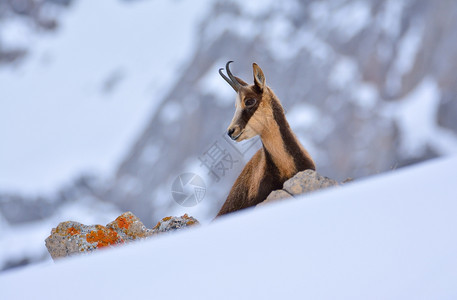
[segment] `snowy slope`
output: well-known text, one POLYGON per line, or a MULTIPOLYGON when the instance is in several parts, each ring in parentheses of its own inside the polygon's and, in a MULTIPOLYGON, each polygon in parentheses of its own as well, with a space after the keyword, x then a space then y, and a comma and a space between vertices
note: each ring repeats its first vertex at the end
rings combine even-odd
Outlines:
POLYGON ((74 2, 74 7, 64 14, 59 31, 54 35, 36 36, 27 31, 27 23, 19 18, 1 30, 11 43, 21 40, 30 47, 31 51, 23 64, 15 67, 0 67, 0 190, 34 194, 54 191, 84 171, 110 176, 152 114, 169 87, 174 84, 176 73, 195 49, 196 26, 206 11, 207 1, 145 1, 129 4, 122 1, 102 0, 97 1, 81 0, 74 2))
POLYGON ((52 265, 44 264, 4 273, 0 277, 1 299, 79 299, 83 298, 122 299, 171 298, 200 299, 457 299, 457 257, 457 231, 455 179, 457 175, 457 156, 432 161, 354 183, 346 187, 320 192, 296 201, 290 201, 229 216, 210 225, 186 232, 91 255, 69 259, 52 265))

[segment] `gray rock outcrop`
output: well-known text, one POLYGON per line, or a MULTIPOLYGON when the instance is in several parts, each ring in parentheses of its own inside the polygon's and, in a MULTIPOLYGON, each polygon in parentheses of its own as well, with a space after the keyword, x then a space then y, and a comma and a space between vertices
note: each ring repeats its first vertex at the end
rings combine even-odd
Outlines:
POLYGON ((259 206, 288 199, 294 199, 294 197, 298 196, 303 194, 312 192, 330 187, 339 186, 338 182, 330 178, 319 175, 316 171, 310 170, 306 170, 296 174, 296 175, 285 182, 282 189, 271 192, 269 196, 262 202, 256 206, 259 206))
POLYGON ((292 195, 298 195, 322 189, 333 186, 337 186, 338 182, 330 178, 319 175, 316 171, 310 170, 306 170, 296 174, 295 176, 285 182, 282 188, 287 192, 292 195))

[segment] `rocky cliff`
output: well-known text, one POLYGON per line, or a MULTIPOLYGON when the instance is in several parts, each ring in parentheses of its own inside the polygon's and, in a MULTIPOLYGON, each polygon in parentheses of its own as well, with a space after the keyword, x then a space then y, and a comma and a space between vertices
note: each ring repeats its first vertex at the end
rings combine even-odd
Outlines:
MULTIPOLYGON (((210 173, 211 169, 202 165, 199 159, 222 135, 233 114, 234 94, 216 72, 228 60, 234 60, 233 72, 251 82, 251 64, 254 60, 263 68, 269 85, 274 89, 285 107, 289 121, 303 144, 315 159, 320 173, 340 180, 349 177, 360 177, 381 172, 422 160, 456 151, 457 77, 453 75, 457 62, 457 36, 453 33, 456 26, 457 3, 450 1, 351 1, 256 1, 251 4, 244 1, 218 1, 201 25, 195 54, 177 76, 176 83, 117 171, 116 180, 105 196, 123 207, 140 211, 141 217, 156 220, 166 211, 176 208, 169 194, 169 182, 182 172, 190 168, 197 173, 210 173)), ((243 155, 236 157, 241 162, 225 173, 223 181, 211 179, 204 204, 208 215, 212 215, 223 202, 227 192, 247 157, 243 155)), ((231 150, 230 145, 223 144, 223 148, 231 150)))

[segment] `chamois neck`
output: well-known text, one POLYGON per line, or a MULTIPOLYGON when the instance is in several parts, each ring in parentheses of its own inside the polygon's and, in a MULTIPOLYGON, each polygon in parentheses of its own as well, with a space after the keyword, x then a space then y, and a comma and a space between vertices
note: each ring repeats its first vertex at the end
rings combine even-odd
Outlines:
POLYGON ((273 162, 279 170, 282 176, 290 177, 299 171, 310 169, 315 170, 315 166, 313 161, 307 151, 305 150, 292 131, 287 120, 286 121, 284 110, 277 99, 271 98, 271 105, 273 113, 273 120, 266 129, 261 133, 261 138, 265 151, 267 151, 273 162))

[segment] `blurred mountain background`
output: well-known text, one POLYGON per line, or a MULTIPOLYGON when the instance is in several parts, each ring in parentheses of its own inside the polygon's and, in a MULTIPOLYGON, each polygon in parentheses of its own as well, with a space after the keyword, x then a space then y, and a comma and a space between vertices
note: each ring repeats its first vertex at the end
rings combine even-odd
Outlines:
POLYGON ((369 176, 439 156, 457 153, 457 41, 457 2, 449 0, 364 1, 360 0, 276 1, 145 0, 141 1, 102 0, 0 0, 0 250, 0 270, 49 259, 43 241, 60 221, 73 220, 89 224, 105 224, 124 211, 132 211, 149 227, 165 216, 187 213, 206 223, 214 217, 244 164, 261 144, 257 139, 236 145, 225 138, 225 130, 233 116, 235 94, 217 72, 229 60, 234 60, 232 72, 252 83, 252 61, 262 66, 267 81, 281 100, 292 128, 313 157, 321 174, 339 180, 369 176), (171 192, 174 179, 187 171, 199 175, 205 183, 206 193, 202 202, 192 207, 183 207, 174 201, 171 192), (211 160, 216 152, 221 160, 211 160))

